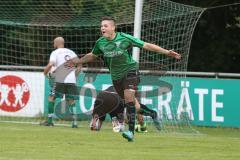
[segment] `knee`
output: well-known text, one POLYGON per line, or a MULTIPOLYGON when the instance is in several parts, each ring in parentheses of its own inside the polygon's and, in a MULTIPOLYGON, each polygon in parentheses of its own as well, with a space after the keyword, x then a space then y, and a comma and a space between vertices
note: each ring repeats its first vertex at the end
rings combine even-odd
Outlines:
POLYGON ((53 96, 49 96, 48 99, 49 102, 54 102, 55 101, 55 97, 53 96))

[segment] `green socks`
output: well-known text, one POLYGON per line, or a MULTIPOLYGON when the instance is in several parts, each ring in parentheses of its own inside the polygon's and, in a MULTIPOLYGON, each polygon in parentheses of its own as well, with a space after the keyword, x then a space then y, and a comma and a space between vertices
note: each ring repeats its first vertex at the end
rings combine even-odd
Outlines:
POLYGON ((53 123, 54 107, 54 102, 50 102, 49 100, 48 105, 48 123, 53 123))

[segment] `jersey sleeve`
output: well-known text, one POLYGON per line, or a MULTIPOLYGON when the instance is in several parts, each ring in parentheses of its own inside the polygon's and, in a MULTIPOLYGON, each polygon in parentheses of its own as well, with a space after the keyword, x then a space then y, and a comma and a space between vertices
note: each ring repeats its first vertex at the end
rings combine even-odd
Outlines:
POLYGON ((136 38, 131 35, 124 33, 121 32, 120 34, 125 37, 131 41, 134 47, 137 47, 142 48, 145 42, 143 41, 138 38, 136 38))
POLYGON ((50 62, 51 62, 55 64, 56 62, 56 52, 54 50, 50 55, 49 63, 50 62))
POLYGON ((92 50, 92 53, 97 56, 102 55, 103 54, 101 50, 100 51, 99 39, 94 46, 92 50))
POLYGON ((73 51, 72 50, 71 58, 73 58, 78 57, 76 53, 73 51))

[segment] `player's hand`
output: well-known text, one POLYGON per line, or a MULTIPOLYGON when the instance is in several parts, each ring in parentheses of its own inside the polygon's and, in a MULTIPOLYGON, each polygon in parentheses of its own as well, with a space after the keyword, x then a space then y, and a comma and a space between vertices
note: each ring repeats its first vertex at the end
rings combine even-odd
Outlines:
POLYGON ((55 76, 54 72, 49 72, 49 73, 45 75, 48 79, 54 79, 55 77, 55 76))
POLYGON ((50 79, 52 76, 50 72, 45 76, 50 79))
POLYGON ((45 77, 49 79, 51 77, 51 73, 49 71, 48 73, 43 75, 45 75, 45 77))
POLYGON ((181 59, 181 55, 178 53, 172 50, 169 50, 168 56, 169 56, 173 57, 177 59, 181 59))

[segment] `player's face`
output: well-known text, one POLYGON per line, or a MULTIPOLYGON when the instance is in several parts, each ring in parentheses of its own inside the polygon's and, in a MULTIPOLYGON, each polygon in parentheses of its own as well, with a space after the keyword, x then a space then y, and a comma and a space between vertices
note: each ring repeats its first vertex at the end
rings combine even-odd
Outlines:
POLYGON ((115 26, 113 21, 109 20, 103 20, 101 23, 101 32, 104 37, 108 39, 113 39, 115 35, 115 26))

